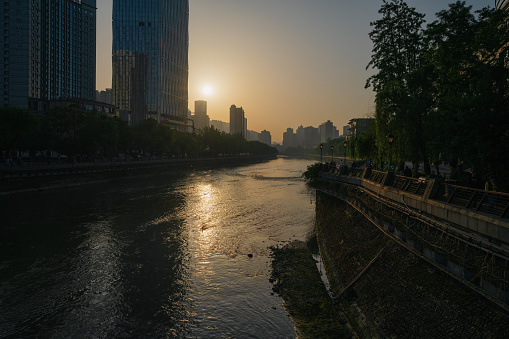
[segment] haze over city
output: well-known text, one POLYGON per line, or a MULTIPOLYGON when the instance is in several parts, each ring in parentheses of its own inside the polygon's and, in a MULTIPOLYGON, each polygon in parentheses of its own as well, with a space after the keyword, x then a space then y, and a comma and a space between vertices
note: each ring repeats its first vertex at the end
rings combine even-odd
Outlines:
MULTIPOLYGON (((208 115, 213 119, 229 122, 229 106, 233 104, 244 108, 248 122, 248 129, 258 131, 266 129, 271 132, 273 141, 281 142, 283 132, 289 127, 295 128, 300 125, 316 126, 330 119, 340 130, 352 118, 363 118, 373 114, 374 91, 364 88, 366 79, 372 74, 372 70, 365 70, 371 56, 372 44, 368 35, 371 30, 370 23, 380 17, 378 12, 383 0, 346 1, 330 0, 311 1, 301 0, 191 0, 190 4, 189 81, 189 110, 194 111, 194 100, 206 100, 208 104, 208 115)), ((97 4, 97 89, 111 88, 112 0, 100 0, 97 4)), ((445 8, 453 1, 435 0, 407 0, 408 4, 426 15, 426 23, 433 21, 435 13, 445 8)), ((475 10, 487 6, 494 7, 494 0, 466 0, 475 10)))

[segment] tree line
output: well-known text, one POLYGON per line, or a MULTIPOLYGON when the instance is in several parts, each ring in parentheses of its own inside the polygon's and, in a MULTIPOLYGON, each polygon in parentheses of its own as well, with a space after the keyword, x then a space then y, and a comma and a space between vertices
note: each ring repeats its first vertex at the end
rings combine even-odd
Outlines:
POLYGON ((113 159, 121 154, 138 157, 149 156, 165 157, 204 156, 226 156, 244 154, 251 154, 256 155, 278 153, 275 148, 257 141, 247 141, 239 134, 228 134, 212 128, 205 128, 190 133, 177 130, 168 125, 160 124, 151 118, 136 126, 130 126, 125 122, 116 117, 109 116, 102 112, 92 111, 85 112, 74 106, 54 108, 43 114, 34 114, 27 110, 13 107, 0 108, 0 150, 3 156, 11 157, 23 151, 33 156, 44 150, 50 150, 73 159, 84 159, 89 160, 94 158, 113 159))
POLYGON ((384 0, 379 12, 382 18, 371 23, 373 29, 369 35, 373 43, 372 57, 366 69, 372 68, 375 72, 366 82, 366 88, 370 87, 376 92, 374 122, 369 132, 349 140, 348 152, 358 157, 371 158, 380 163, 408 161, 423 163, 426 174, 440 170, 431 166, 447 160, 453 166, 461 164, 485 176, 495 175, 508 186, 507 172, 509 167, 509 57, 509 21, 507 12, 486 7, 475 12, 463 1, 457 1, 435 15, 437 19, 425 26, 424 15, 411 8, 402 0, 384 0))

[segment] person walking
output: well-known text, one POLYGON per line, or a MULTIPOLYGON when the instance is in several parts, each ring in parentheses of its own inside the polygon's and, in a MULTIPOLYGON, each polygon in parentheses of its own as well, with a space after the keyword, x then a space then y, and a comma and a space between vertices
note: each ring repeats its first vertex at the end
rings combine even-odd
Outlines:
POLYGON ((496 205, 496 200, 497 198, 495 194, 491 194, 488 192, 497 192, 498 190, 496 184, 496 180, 495 176, 490 176, 488 181, 487 181, 485 185, 485 189, 488 193, 488 206, 486 212, 490 213, 491 212, 495 212, 496 210, 495 203, 496 205))

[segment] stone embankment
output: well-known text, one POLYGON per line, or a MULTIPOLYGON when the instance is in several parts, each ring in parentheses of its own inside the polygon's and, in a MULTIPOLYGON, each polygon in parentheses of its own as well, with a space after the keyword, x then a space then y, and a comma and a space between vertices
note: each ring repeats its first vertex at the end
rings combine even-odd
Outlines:
POLYGON ((476 338, 505 338, 509 332, 509 324, 507 312, 460 283, 449 275, 389 238, 353 207, 341 200, 319 192, 317 196, 317 237, 331 287, 337 305, 342 310, 358 337, 380 338, 387 337, 476 338))
POLYGON ((0 167, 0 195, 28 192, 32 192, 50 189, 72 187, 90 183, 106 181, 116 178, 129 178, 141 175, 149 175, 157 173, 182 172, 193 170, 205 170, 225 167, 238 166, 276 159, 277 155, 263 155, 261 156, 241 156, 206 158, 167 159, 123 162, 111 162, 68 164, 49 164, 34 166, 23 165, 25 166, 0 167))

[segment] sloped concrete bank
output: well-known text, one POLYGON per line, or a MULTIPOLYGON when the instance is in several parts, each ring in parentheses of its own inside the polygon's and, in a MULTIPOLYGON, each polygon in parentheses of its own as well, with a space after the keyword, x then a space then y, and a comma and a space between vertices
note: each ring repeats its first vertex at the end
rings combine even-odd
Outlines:
POLYGON ((318 244, 336 302, 359 337, 430 337, 434 338, 461 337, 505 337, 509 331, 509 320, 507 312, 490 302, 417 255, 388 237, 353 207, 341 200, 317 190, 316 216, 318 244))
POLYGON ((5 195, 38 191, 58 188, 73 187, 86 184, 100 182, 118 178, 128 178, 143 175, 149 175, 166 172, 170 173, 198 170, 205 170, 246 165, 276 159, 277 155, 263 155, 261 156, 244 156, 209 158, 197 158, 139 161, 125 162, 115 162, 80 164, 74 165, 69 164, 63 165, 50 165, 33 168, 22 167, 14 168, 1 168, 0 173, 0 195, 5 195))

